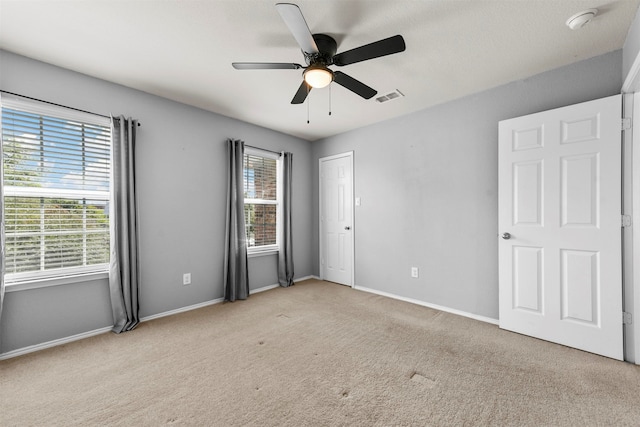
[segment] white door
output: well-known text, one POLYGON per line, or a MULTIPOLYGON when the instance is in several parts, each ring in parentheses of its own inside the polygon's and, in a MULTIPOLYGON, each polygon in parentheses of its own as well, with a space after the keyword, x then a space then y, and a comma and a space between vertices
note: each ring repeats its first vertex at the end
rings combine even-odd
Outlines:
POLYGON ((353 286, 353 152, 324 158, 319 160, 320 206, 320 257, 321 279, 351 286, 353 286))
POLYGON ((621 207, 621 95, 611 97, 499 122, 499 323, 501 328, 621 360, 623 356, 622 303, 621 207))

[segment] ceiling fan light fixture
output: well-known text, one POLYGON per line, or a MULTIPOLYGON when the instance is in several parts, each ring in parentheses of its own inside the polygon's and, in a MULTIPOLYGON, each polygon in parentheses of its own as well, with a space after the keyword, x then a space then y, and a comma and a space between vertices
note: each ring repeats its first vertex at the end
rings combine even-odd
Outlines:
POLYGON ((322 66, 308 67, 303 74, 305 82, 313 88, 321 88, 325 87, 330 84, 333 80, 333 72, 327 68, 322 66))

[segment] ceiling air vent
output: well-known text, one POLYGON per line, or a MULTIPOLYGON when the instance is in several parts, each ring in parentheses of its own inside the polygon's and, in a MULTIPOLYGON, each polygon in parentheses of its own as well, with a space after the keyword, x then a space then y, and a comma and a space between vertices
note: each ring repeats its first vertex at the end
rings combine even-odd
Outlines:
POLYGON ((375 98, 378 103, 382 103, 386 102, 403 97, 404 97, 404 94, 397 89, 396 90, 381 96, 375 98))

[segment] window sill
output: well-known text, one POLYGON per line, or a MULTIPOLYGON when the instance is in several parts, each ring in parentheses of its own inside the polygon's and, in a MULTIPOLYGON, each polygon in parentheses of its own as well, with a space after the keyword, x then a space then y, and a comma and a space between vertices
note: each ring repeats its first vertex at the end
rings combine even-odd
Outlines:
POLYGON ((248 258, 252 258, 257 257, 271 255, 276 255, 280 252, 279 251, 278 249, 271 249, 267 250, 257 251, 252 252, 248 252, 247 255, 248 258))
POLYGON ((5 292, 13 292, 34 289, 56 286, 82 282, 86 282, 98 280, 108 279, 109 275, 108 271, 100 271, 102 272, 97 272, 74 275, 62 277, 29 280, 11 283, 7 283, 5 286, 5 292))

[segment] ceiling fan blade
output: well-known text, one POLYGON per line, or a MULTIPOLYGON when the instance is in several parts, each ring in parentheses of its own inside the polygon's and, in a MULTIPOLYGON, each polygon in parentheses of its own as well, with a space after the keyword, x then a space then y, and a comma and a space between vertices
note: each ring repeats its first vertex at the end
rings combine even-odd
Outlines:
POLYGON ((304 52, 309 54, 314 53, 318 53, 319 51, 302 13, 297 5, 289 3, 277 3, 275 6, 287 26, 301 48, 304 52))
POLYGON ((338 66, 343 66, 379 57, 401 52, 405 50, 406 46, 403 38, 400 34, 392 37, 375 42, 356 48, 338 54, 333 57, 333 63, 338 66))
POLYGON ((269 63, 247 62, 235 62, 231 64, 235 69, 242 70, 267 69, 298 69, 303 68, 302 65, 294 63, 269 63))
POLYGON ((334 71, 334 81, 338 84, 350 90, 360 96, 366 99, 369 99, 377 94, 377 91, 368 86, 361 82, 353 78, 346 74, 339 71, 334 71))
POLYGON ((312 87, 305 82, 304 79, 298 90, 294 96, 291 102, 291 104, 303 104, 308 94, 311 91, 312 87))

